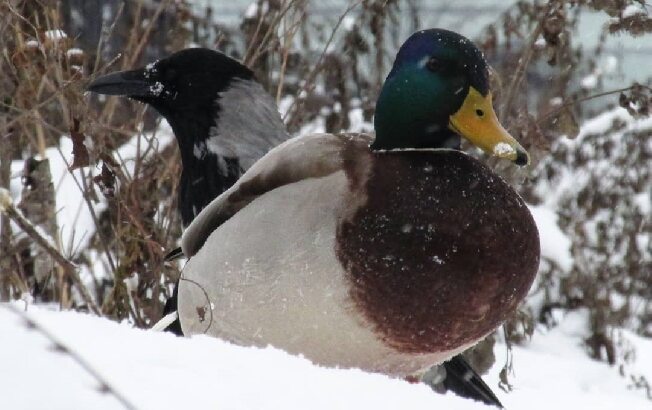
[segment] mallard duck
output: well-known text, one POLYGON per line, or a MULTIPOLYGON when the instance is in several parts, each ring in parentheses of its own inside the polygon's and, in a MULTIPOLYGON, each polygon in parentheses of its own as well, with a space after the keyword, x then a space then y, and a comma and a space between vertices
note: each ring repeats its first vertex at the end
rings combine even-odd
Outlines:
MULTIPOLYGON (((180 183, 179 205, 184 225, 188 225, 194 216, 211 200, 228 188, 251 163, 274 144, 288 137, 273 101, 256 81, 249 69, 218 51, 195 48, 181 51, 139 69, 115 73, 98 78, 89 85, 89 91, 112 95, 123 95, 149 104, 159 111, 172 126, 180 148, 184 171, 180 183)), ((500 406, 496 397, 459 354, 444 364, 446 371, 446 385, 458 394, 500 406)), ((176 299, 171 298, 166 305, 166 313, 176 310, 176 299)), ((176 320, 168 329, 178 334, 183 334, 176 320)))
POLYGON ((322 134, 293 138, 276 147, 254 164, 234 185, 204 208, 187 228, 182 239, 183 252, 190 258, 183 270, 179 288, 178 312, 185 335, 207 334, 247 346, 273 346, 306 357, 319 365, 357 368, 402 377, 418 374, 432 365, 448 359, 478 342, 503 322, 525 297, 537 272, 540 251, 537 228, 527 207, 517 193, 487 166, 460 150, 461 136, 488 153, 524 166, 529 161, 526 151, 501 126, 492 107, 487 64, 478 48, 463 36, 447 30, 433 29, 414 33, 400 49, 376 104, 375 135, 353 134, 322 134))

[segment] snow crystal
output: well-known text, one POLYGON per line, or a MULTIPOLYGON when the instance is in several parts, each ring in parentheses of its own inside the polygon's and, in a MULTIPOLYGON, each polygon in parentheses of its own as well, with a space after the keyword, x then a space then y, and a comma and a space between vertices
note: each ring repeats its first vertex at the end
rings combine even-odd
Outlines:
POLYGON ((511 154, 515 153, 515 150, 509 144, 502 142, 500 142, 494 146, 493 151, 494 155, 498 156, 502 156, 511 154))
POLYGON ((154 96, 159 96, 164 90, 164 85, 160 82, 156 81, 153 85, 152 84, 149 88, 150 93, 154 96))
POLYGON ((145 66, 144 74, 145 78, 149 78, 152 74, 156 74, 157 70, 156 69, 156 64, 158 61, 158 60, 154 62, 152 62, 150 63, 145 66))

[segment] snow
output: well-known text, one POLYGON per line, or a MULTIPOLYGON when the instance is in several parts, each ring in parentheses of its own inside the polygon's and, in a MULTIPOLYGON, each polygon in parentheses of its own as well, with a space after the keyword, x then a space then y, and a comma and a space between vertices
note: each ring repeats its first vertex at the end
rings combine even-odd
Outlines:
POLYGON ((515 151, 509 144, 502 142, 500 143, 499 143, 494 146, 493 151, 494 155, 499 156, 504 156, 515 153, 515 151))
MULTIPOLYGON (((73 312, 53 312, 31 306, 27 314, 56 337, 70 350, 82 357, 114 389, 120 392, 138 409, 216 408, 235 409, 336 409, 359 408, 389 409, 406 408, 435 408, 439 406, 455 409, 477 409, 486 407, 451 395, 443 396, 437 395, 424 385, 414 385, 401 380, 365 373, 359 370, 327 369, 312 365, 308 360, 271 348, 262 349, 238 347, 210 337, 179 338, 169 334, 133 329, 128 325, 73 312)), ((48 389, 48 409, 124 409, 113 396, 98 391, 99 383, 68 356, 52 349, 52 344, 36 331, 28 329, 17 315, 0 305, 0 332, 3 336, 3 347, 0 351, 0 360, 7 371, 0 372, 0 384, 3 388, 3 407, 13 409, 35 409, 43 407, 43 396, 33 393, 48 389)))
POLYGON ((356 26, 357 22, 356 18, 350 15, 346 15, 342 20, 342 26, 345 31, 348 32, 352 31, 356 26))
MULTIPOLYGON (((546 179, 540 180, 535 190, 544 201, 541 205, 529 207, 540 230, 543 256, 553 256, 561 261, 563 266, 567 266, 570 256, 568 252, 563 250, 569 246, 570 241, 558 227, 556 216, 560 207, 560 200, 570 196, 574 196, 579 187, 587 184, 590 175, 585 168, 578 168, 568 165, 556 165, 557 176, 550 180, 546 179)), ((581 149, 589 156, 591 150, 595 150, 595 145, 590 139, 605 134, 617 123, 622 125, 618 130, 610 132, 609 138, 614 141, 621 141, 626 132, 652 130, 652 117, 635 119, 623 107, 617 107, 584 122, 577 137, 573 140, 562 138, 557 142, 575 150, 581 149)), ((642 187, 643 191, 633 196, 634 202, 644 214, 649 214, 652 192, 642 187)), ((593 162, 592 166, 606 176, 610 176, 614 173, 621 172, 619 166, 615 166, 611 161, 602 160, 593 162)))
POLYGON ((642 214, 646 215, 650 214, 652 206, 652 192, 647 193, 643 192, 634 196, 634 202, 640 210, 642 214))
POLYGON ((258 12, 258 6, 257 2, 252 2, 247 8, 244 14, 244 17, 250 19, 256 17, 256 16, 258 12))
MULTIPOLYGON (((72 160, 73 143, 69 137, 65 136, 60 138, 59 147, 46 148, 45 155, 50 162, 50 170, 56 194, 57 222, 62 245, 67 252, 78 249, 84 249, 95 230, 95 224, 91 213, 84 198, 81 182, 82 174, 87 175, 90 171, 90 167, 83 167, 71 172, 68 168, 72 160)), ((136 135, 115 151, 115 157, 123 166, 126 176, 133 177, 137 155, 146 156, 153 155, 175 140, 169 124, 163 123, 155 134, 136 135)), ((18 203, 20 196, 20 176, 25 163, 21 160, 12 161, 10 188, 12 198, 18 203)), ((106 208, 106 200, 101 194, 100 202, 92 203, 94 211, 98 214, 106 208)), ((92 141, 92 135, 85 140, 92 141)), ((84 142, 89 147, 90 143, 84 142)), ((98 172, 95 168, 94 173, 98 172)))
MULTIPOLYGON (((238 347, 206 336, 182 338, 170 334, 134 329, 130 325, 75 312, 59 312, 30 305, 26 314, 70 351, 82 359, 113 390, 121 394, 136 409, 220 408, 229 409, 428 409, 489 409, 484 405, 448 394, 440 395, 431 391, 428 387, 354 369, 319 368, 306 360, 269 347, 264 349, 238 347)), ((631 388, 631 377, 652 379, 652 342, 625 331, 618 331, 619 340, 634 348, 636 361, 621 364, 626 377, 620 376, 618 367, 589 359, 582 346, 588 315, 582 310, 559 316, 559 325, 551 329, 540 326, 531 342, 513 348, 514 374, 508 377, 514 391, 507 393, 497 388, 498 376, 506 356, 505 344, 498 342, 495 348, 496 362, 485 379, 506 407, 513 409, 589 408, 598 409, 625 408, 629 410, 646 409, 652 405, 642 389, 631 388)), ((47 391, 48 409, 119 409, 126 408, 113 395, 99 391, 100 382, 61 349, 53 349, 54 344, 39 331, 26 327, 24 319, 0 304, 0 332, 3 336, 0 358, 4 371, 0 373, 4 409, 43 409, 43 395, 34 393, 47 391)), ((18 302, 13 305, 22 308, 25 304, 18 302)))
POLYGON ((598 82, 598 75, 594 73, 585 77, 581 80, 581 84, 582 88, 587 89, 593 89, 597 86, 598 82))
MULTIPOLYGON (((570 408, 611 409, 649 409, 652 405, 644 390, 633 390, 630 385, 631 381, 629 377, 620 376, 618 366, 612 366, 588 358, 582 340, 589 335, 582 329, 587 329, 588 313, 581 310, 562 315, 559 325, 549 330, 540 325, 531 341, 524 346, 513 347, 514 363, 514 374, 510 380, 515 390, 510 394, 499 394, 498 397, 507 408, 518 409, 565 409, 570 408)), ((618 331, 619 334, 635 347, 637 358, 636 362, 622 365, 626 376, 645 376, 648 380, 652 374, 652 341, 638 337, 626 331, 618 331)), ((505 359, 506 353, 498 344, 495 350, 497 363, 502 363, 505 359)), ((498 366, 493 366, 487 379, 492 380, 497 376, 498 366)))
POLYGON ((79 57, 83 56, 84 54, 83 50, 82 50, 78 48, 71 48, 66 51, 66 55, 70 60, 70 58, 79 57))
POLYGON ((46 39, 55 41, 67 38, 68 37, 66 33, 63 30, 59 29, 52 29, 54 30, 49 30, 45 31, 44 35, 46 39))
POLYGON ((641 4, 633 3, 632 3, 625 8, 622 13, 622 17, 623 19, 635 16, 635 15, 642 14, 644 15, 648 13, 646 11, 641 4))
POLYGON ((650 118, 638 120, 634 120, 624 107, 618 107, 612 110, 604 112, 589 120, 583 123, 579 134, 576 143, 580 143, 582 139, 586 136, 605 133, 607 131, 611 128, 615 121, 621 122, 627 124, 627 130, 642 130, 652 128, 652 117, 650 118))
MULTIPOLYGON (((244 13, 244 18, 252 19, 253 18, 257 17, 259 12, 259 7, 258 1, 254 1, 247 7, 244 13)), ((268 3, 266 1, 261 4, 263 5, 262 6, 260 12, 261 15, 265 15, 268 11, 269 7, 268 3)))
POLYGON ((542 256, 557 262, 564 271, 569 271, 573 264, 573 259, 571 253, 571 241, 561 230, 558 225, 558 215, 551 209, 543 205, 538 206, 529 206, 529 209, 534 219, 539 231, 542 256))
POLYGON ((618 67, 619 63, 619 62, 617 57, 613 55, 609 55, 605 57, 602 67, 605 73, 610 74, 616 73, 615 72, 618 67))
MULTIPOLYGON (((89 169, 85 167, 71 172, 67 169, 72 160, 73 143, 69 137, 61 137, 59 148, 51 147, 46 149, 46 155, 50 163, 50 170, 56 194, 57 223, 62 244, 66 250, 71 250, 85 247, 95 229, 93 218, 84 198, 81 185, 82 173, 87 174, 89 169)), ((106 204, 101 202, 94 205, 95 212, 99 213, 106 208, 106 204)))
POLYGON ((157 81, 152 85, 151 85, 149 90, 152 95, 154 96, 158 96, 164 91, 164 87, 162 83, 157 81))
POLYGON ((26 48, 31 49, 38 49, 39 47, 39 43, 37 40, 31 39, 33 40, 28 40, 25 44, 26 48))

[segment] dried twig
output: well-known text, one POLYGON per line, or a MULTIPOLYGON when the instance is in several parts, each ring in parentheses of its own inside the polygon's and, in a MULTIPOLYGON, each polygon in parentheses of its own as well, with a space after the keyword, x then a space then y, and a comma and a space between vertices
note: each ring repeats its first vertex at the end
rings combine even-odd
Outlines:
POLYGON ((349 6, 340 16, 327 41, 318 59, 310 73, 308 75, 300 90, 297 94, 291 105, 285 114, 283 120, 285 121, 293 115, 301 95, 307 90, 309 86, 313 84, 318 73, 321 68, 322 61, 332 42, 336 33, 341 25, 345 17, 354 9, 361 4, 362 0, 358 0, 349 6))
POLYGON ((572 106, 579 103, 598 98, 611 95, 618 93, 629 91, 637 87, 642 87, 652 91, 652 87, 650 87, 643 85, 638 84, 622 88, 603 92, 568 101, 558 106, 554 109, 538 118, 536 122, 537 124, 541 125, 541 123, 560 112, 565 108, 572 106))
POLYGON ((101 391, 108 393, 115 397, 126 409, 133 410, 138 408, 120 392, 92 366, 90 362, 88 361, 77 352, 66 346, 64 342, 31 317, 24 311, 18 308, 13 304, 0 304, 0 305, 20 317, 25 321, 27 327, 38 332, 51 342, 58 352, 66 354, 84 369, 88 373, 99 382, 101 391))
POLYGON ((543 30, 543 23, 545 18, 558 2, 555 0, 550 0, 542 12, 535 28, 530 35, 527 44, 524 45, 522 54, 513 75, 512 80, 507 90, 507 94, 500 111, 500 120, 504 123, 509 114, 517 91, 523 78, 527 67, 533 54, 535 49, 534 45, 543 30))
POLYGON ((69 261, 52 245, 50 241, 43 236, 14 206, 10 193, 5 188, 0 188, 0 212, 5 214, 24 232, 51 256, 61 267, 66 275, 71 279, 78 289, 82 297, 92 311, 99 315, 100 311, 87 289, 82 282, 77 272, 77 267, 69 261))

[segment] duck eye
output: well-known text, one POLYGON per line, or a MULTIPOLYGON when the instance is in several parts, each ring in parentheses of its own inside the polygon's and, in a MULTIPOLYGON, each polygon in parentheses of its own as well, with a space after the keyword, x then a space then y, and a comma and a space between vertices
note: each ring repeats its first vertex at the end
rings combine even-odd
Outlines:
POLYGON ((484 111, 481 109, 476 109, 476 112, 477 116, 482 117, 484 116, 484 111))
POLYGON ((435 57, 430 57, 426 64, 426 68, 430 71, 433 72, 437 72, 441 69, 441 64, 439 60, 435 57))

